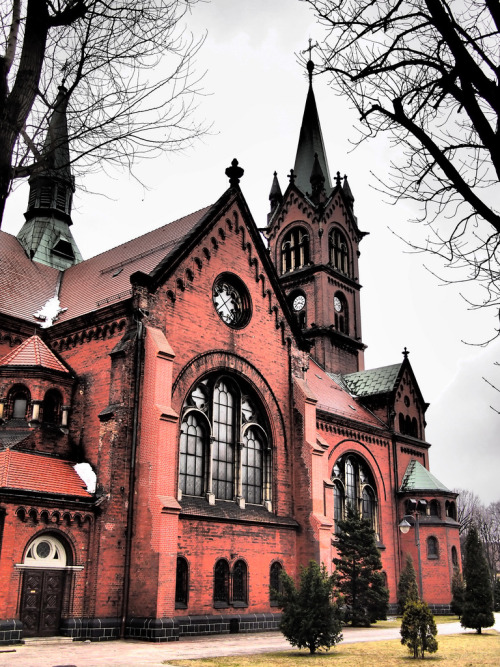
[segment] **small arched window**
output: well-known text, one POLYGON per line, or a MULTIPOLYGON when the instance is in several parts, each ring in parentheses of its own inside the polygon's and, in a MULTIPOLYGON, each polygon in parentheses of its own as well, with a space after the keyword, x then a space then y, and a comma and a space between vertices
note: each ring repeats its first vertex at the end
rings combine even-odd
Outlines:
POLYGON ((216 562, 214 573, 214 607, 224 607, 229 605, 229 565, 225 559, 221 559, 216 562))
POLYGON ((188 564, 185 558, 181 557, 177 557, 176 574, 175 603, 176 608, 186 608, 188 601, 188 564))
POLYGON ((452 519, 457 520, 457 516, 456 507, 455 503, 452 501, 446 501, 446 516, 452 519))
POLYGON ((27 387, 23 385, 15 385, 9 392, 7 399, 7 414, 8 418, 25 420, 27 417, 28 409, 30 401, 30 393, 27 387))
POLYGON ((343 293, 337 292, 334 297, 334 305, 335 329, 341 333, 349 335, 349 317, 347 301, 343 293))
POLYGON ((429 515, 432 516, 439 517, 440 515, 440 505, 437 499, 432 499, 429 504, 429 515))
POLYGON ((248 572, 246 563, 242 560, 238 560, 234 565, 233 570, 233 575, 232 579, 233 589, 232 601, 234 606, 242 606, 247 604, 248 600, 248 572))
POLYGON ((42 405, 42 419, 44 423, 57 424, 61 424, 62 408, 62 398, 60 392, 54 389, 46 391, 42 405))
POLYGON ((284 570, 280 562, 275 561, 271 564, 270 571, 270 606, 278 606, 278 595, 282 593, 282 589, 281 572, 284 570))
POLYGON ((439 559, 438 541, 436 537, 430 536, 427 540, 427 555, 428 559, 439 559))
POLYGON ((285 234, 281 247, 282 272, 283 274, 303 267, 309 264, 310 260, 309 241, 309 235, 306 229, 302 227, 295 227, 285 234))
POLYGON ((454 567, 458 567, 458 554, 457 550, 455 546, 452 546, 451 551, 451 555, 452 563, 454 567))
POLYGON ((339 521, 342 521, 344 516, 344 509, 345 501, 344 490, 340 481, 336 480, 333 487, 334 493, 334 517, 335 533, 339 534, 340 531, 339 526, 339 521))
POLYGON ((329 238, 329 260, 335 269, 347 275, 350 275, 350 265, 348 247, 345 235, 343 233, 340 229, 335 228, 330 231, 329 238))

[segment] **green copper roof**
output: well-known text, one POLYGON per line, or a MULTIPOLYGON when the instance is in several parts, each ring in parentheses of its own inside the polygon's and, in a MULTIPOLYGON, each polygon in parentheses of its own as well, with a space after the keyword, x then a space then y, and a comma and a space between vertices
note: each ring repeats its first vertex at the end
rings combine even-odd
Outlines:
POLYGON ((404 475, 400 489, 401 492, 438 490, 449 492, 449 489, 441 483, 438 479, 416 460, 411 460, 404 475))
POLYGON ((341 376, 350 393, 358 397, 370 396, 372 395, 389 393, 393 391, 401 368, 401 363, 369 370, 361 371, 341 376))

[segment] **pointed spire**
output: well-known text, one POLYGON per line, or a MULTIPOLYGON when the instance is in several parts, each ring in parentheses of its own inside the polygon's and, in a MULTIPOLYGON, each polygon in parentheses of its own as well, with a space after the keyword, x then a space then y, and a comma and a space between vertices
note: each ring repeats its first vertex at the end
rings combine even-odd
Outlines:
POLYGON ((346 197, 348 200, 352 209, 354 202, 354 197, 351 190, 348 182, 347 175, 344 175, 344 178, 342 188, 346 197))
POLYGON ((282 202, 283 198, 282 193, 279 182, 277 177, 277 173, 275 170, 273 177, 272 187, 270 191, 269 198, 271 205, 271 210, 273 210, 282 202))
POLYGON ((307 65, 310 79, 309 87, 302 121, 294 168, 296 175, 296 184, 304 193, 309 190, 310 178, 313 167, 316 153, 325 181, 324 186, 327 194, 329 194, 332 188, 329 170, 315 98, 312 85, 312 72, 314 65, 310 60, 307 65))
POLYGON ((72 224, 71 215, 72 196, 75 190, 73 177, 71 172, 67 118, 68 92, 64 86, 59 86, 58 92, 48 126, 47 134, 41 154, 40 164, 29 179, 30 190, 27 210, 24 215, 26 220, 17 237, 30 259, 62 270, 83 260, 69 228, 72 224))

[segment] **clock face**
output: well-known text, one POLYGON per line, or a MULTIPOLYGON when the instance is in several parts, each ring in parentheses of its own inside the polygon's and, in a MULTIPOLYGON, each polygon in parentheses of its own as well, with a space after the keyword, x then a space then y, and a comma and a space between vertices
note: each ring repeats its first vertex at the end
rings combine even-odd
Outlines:
POLYGON ((293 307, 294 311, 298 312, 302 310, 304 308, 306 301, 305 297, 302 295, 297 295, 293 301, 293 307))
POLYGON ((249 297, 245 287, 235 276, 229 276, 226 274, 219 277, 216 281, 213 288, 213 301, 215 309, 222 321, 234 328, 240 328, 246 325, 250 316, 249 297))
POLYGON ((334 298, 334 307, 337 312, 341 312, 342 310, 342 303, 340 299, 336 296, 334 298))

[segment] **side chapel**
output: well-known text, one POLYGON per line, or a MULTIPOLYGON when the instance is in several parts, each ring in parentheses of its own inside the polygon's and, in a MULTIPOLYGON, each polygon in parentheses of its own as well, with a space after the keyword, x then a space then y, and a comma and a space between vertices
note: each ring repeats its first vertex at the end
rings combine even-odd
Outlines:
POLYGON ((409 552, 420 575, 421 594, 437 614, 449 610, 452 574, 461 565, 455 495, 429 471, 429 443, 425 440, 425 403, 407 354, 393 365, 365 371, 361 326, 359 246, 365 234, 358 226, 350 183, 338 174, 331 180, 312 84, 312 66, 309 62, 309 85, 294 167, 284 194, 275 173, 270 194, 270 210, 264 228, 256 226, 239 186, 243 171, 235 160, 226 171, 230 186, 214 204, 84 261, 72 236, 71 202, 75 187, 69 164, 65 88, 59 90, 44 149, 45 167, 31 177, 26 219, 17 237, 0 231, 0 642, 5 645, 30 636, 60 635, 97 641, 125 637, 164 642, 194 633, 247 632, 278 627, 279 611, 272 593, 282 569, 294 576, 312 558, 332 568, 338 523, 349 504, 370 521, 376 533, 393 610, 396 605, 397 582, 409 552))

